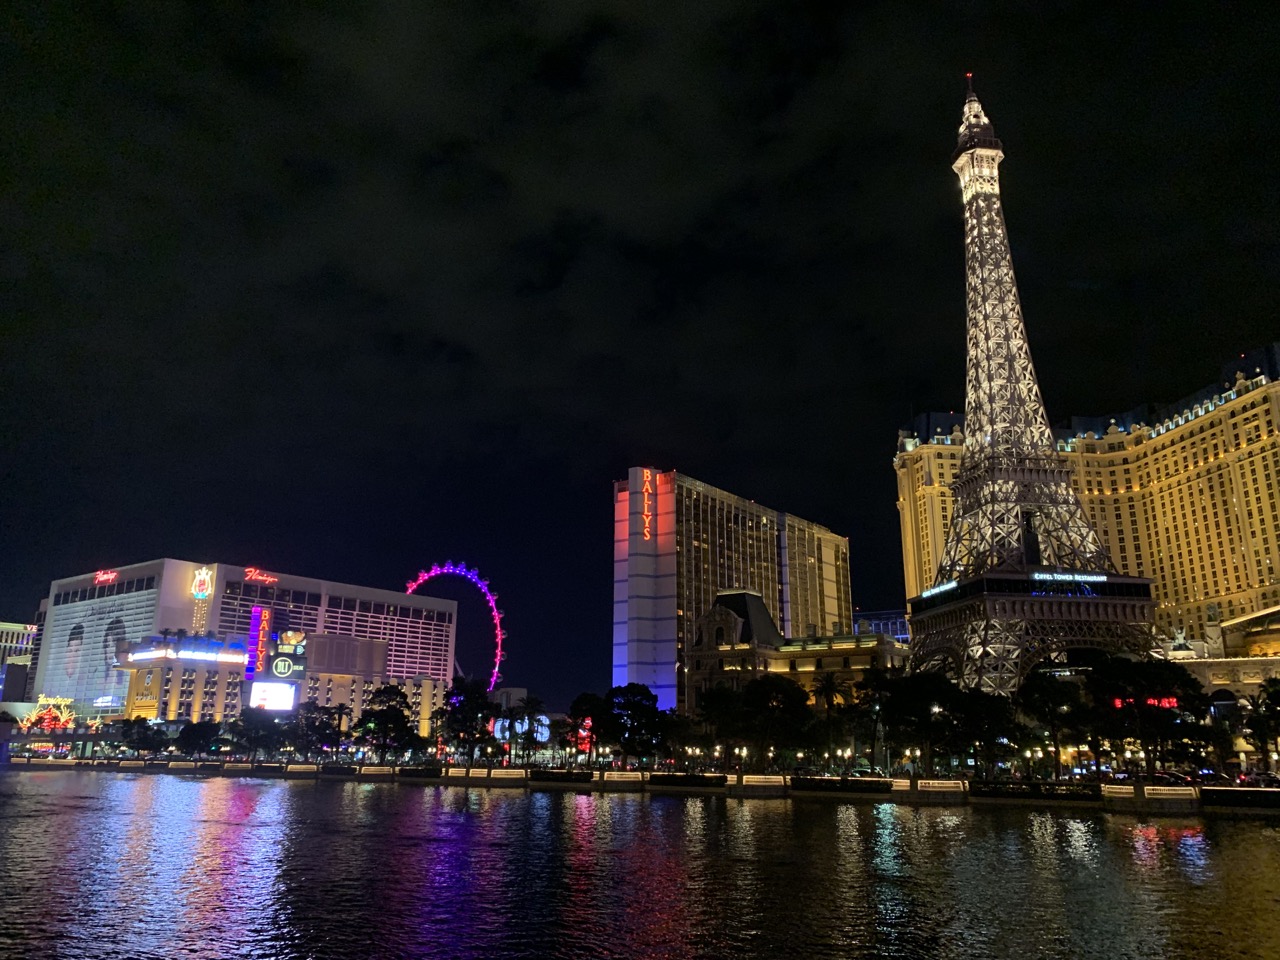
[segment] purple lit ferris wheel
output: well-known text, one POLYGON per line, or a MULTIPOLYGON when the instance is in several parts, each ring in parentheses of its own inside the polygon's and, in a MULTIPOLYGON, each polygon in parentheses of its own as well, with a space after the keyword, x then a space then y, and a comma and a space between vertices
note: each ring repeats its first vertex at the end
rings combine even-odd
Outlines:
POLYGON ((408 581, 406 593, 411 595, 421 586, 430 580, 443 575, 459 576, 468 580, 480 590, 488 604, 493 622, 495 645, 495 658, 487 689, 491 692, 501 680, 500 665, 505 658, 503 643, 506 634, 502 627, 502 613, 497 606, 497 595, 490 591, 488 581, 481 578, 477 569, 468 569, 465 564, 455 564, 450 560, 443 565, 433 564, 430 570, 421 570, 416 579, 408 581))

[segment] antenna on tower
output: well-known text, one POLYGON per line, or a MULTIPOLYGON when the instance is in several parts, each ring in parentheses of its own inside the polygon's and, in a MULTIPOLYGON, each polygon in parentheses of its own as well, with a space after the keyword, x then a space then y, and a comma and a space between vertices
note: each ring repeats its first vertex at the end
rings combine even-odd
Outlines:
POLYGON ((974 93, 972 80, 973 76, 972 72, 966 72, 965 76, 966 78, 968 91, 969 95, 974 93))

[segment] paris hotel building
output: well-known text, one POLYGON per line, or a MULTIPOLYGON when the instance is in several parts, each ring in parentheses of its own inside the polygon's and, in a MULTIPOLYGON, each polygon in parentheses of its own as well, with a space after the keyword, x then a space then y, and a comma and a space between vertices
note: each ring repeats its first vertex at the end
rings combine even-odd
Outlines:
POLYGON ((161 559, 66 577, 52 583, 33 648, 32 695, 70 701, 77 715, 89 719, 119 716, 166 720, 224 720, 256 696, 266 705, 285 710, 308 699, 325 706, 346 706, 357 716, 373 690, 384 683, 401 682, 422 719, 439 703, 453 671, 456 601, 337 583, 240 565, 161 559))
POLYGON ((819 525, 778 511, 681 474, 652 467, 636 467, 614 485, 614 566, 612 683, 617 687, 633 682, 648 685, 658 696, 659 708, 686 707, 686 643, 693 637, 695 620, 710 609, 721 590, 746 590, 758 593, 784 638, 827 637, 851 632, 853 623, 848 540, 819 525))
MULTIPOLYGON (((1268 647, 1264 634, 1280 634, 1280 382, 1280 342, 1243 356, 1223 367, 1223 382, 1156 413, 1144 408, 1111 418, 1073 420, 1072 429, 1058 433, 1057 449, 1071 467, 1074 487, 1120 574, 1153 579, 1157 627, 1177 644, 1204 643, 1207 656, 1237 657, 1280 652, 1280 642, 1268 647)), ((918 596, 933 583, 953 508, 949 485, 956 476, 963 440, 963 417, 926 413, 900 434, 895 462, 907 597, 918 596)))

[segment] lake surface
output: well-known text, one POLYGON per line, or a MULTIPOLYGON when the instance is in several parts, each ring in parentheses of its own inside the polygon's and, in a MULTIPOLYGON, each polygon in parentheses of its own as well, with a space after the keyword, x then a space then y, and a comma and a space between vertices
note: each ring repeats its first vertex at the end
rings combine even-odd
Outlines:
POLYGON ((1007 807, 929 808, 807 800, 760 800, 473 790, 404 784, 218 779, 61 771, 0 774, 0 959, 13 958, 628 958, 1150 958, 1259 958, 1280 956, 1280 829, 1265 820, 1176 819, 1026 811, 1007 807))

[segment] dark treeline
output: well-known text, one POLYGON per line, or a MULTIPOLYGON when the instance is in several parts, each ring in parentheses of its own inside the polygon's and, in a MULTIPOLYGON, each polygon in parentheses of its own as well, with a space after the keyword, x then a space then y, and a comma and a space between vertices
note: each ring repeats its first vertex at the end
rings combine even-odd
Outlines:
POLYGON ((1176 662, 1099 656, 1067 678, 1048 670, 1031 674, 1013 699, 959 687, 941 675, 872 669, 852 684, 833 672, 816 674, 806 688, 784 674, 764 674, 735 689, 723 685, 701 692, 696 717, 658 710, 656 695, 639 683, 577 696, 566 715, 548 720, 541 701, 529 695, 507 710, 490 699, 483 681, 456 678, 431 716, 429 736, 421 736, 405 690, 393 684, 376 689, 358 716, 347 706, 324 707, 307 701, 286 715, 248 708, 229 721, 188 721, 173 737, 165 727, 140 718, 112 723, 117 748, 139 754, 170 753, 349 762, 611 766, 731 771, 803 771, 847 774, 904 771, 933 775, 1053 777, 1121 772, 1154 774, 1159 769, 1228 771, 1242 742, 1248 745, 1259 769, 1270 770, 1280 728, 1280 680, 1267 680, 1259 693, 1240 700, 1208 697, 1197 680, 1176 662))

